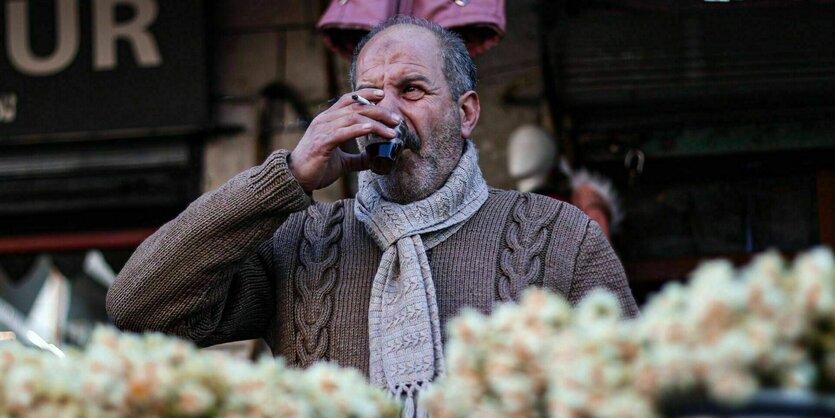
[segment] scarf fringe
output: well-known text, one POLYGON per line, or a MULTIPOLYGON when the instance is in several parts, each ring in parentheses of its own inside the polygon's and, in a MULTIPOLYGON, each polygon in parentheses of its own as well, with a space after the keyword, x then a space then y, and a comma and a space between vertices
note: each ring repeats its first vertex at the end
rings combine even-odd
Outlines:
POLYGON ((404 385, 399 384, 389 388, 390 395, 394 398, 398 398, 403 400, 403 407, 401 413, 401 418, 428 418, 428 413, 423 407, 418 400, 419 393, 424 392, 431 386, 431 382, 418 382, 404 385))

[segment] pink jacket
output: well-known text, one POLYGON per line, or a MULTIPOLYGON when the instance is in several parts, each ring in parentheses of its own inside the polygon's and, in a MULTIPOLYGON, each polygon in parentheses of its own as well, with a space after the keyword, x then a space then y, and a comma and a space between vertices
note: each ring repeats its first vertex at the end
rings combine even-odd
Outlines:
POLYGON ((397 15, 411 15, 425 18, 457 32, 464 38, 471 56, 478 55, 498 43, 505 33, 505 19, 504 0, 332 0, 330 5, 318 22, 317 28, 322 31, 327 45, 335 51, 346 57, 350 57, 358 41, 374 26, 390 17, 397 15))

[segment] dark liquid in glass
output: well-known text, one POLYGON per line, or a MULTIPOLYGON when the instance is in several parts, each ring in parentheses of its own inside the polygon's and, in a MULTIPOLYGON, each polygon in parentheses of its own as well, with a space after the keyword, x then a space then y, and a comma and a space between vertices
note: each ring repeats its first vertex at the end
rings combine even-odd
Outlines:
POLYGON ((368 155, 370 162, 370 168, 374 173, 384 175, 389 174, 393 168, 396 161, 403 147, 401 141, 389 141, 370 144, 365 147, 366 154, 368 155))

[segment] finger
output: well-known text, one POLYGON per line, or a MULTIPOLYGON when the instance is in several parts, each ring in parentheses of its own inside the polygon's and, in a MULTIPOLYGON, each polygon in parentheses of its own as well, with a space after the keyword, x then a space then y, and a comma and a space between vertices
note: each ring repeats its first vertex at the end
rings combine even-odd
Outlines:
POLYGON ((400 115, 382 107, 374 106, 370 106, 359 104, 355 104, 350 107, 350 109, 360 114, 381 122, 391 127, 395 127, 402 121, 402 117, 400 115))
POLYGON ((317 117, 320 122, 332 122, 342 118, 349 118, 353 115, 360 115, 365 116, 373 120, 381 122, 391 127, 395 127, 401 122, 402 118, 399 114, 393 112, 382 107, 365 105, 355 102, 349 106, 332 110, 317 117))
MULTIPOLYGON (((385 128, 389 129, 384 131, 389 133, 380 133, 381 136, 385 136, 387 138, 393 138, 398 134, 394 129, 397 125, 397 123, 391 123, 377 118, 386 119, 392 122, 395 118, 389 114, 387 110, 384 109, 382 113, 372 113, 370 116, 360 112, 352 112, 344 113, 341 118, 331 121, 335 128, 338 128, 344 126, 371 123, 375 125, 380 125, 385 128)), ((367 108, 371 106, 364 106, 367 108)))
POLYGON ((384 138, 391 139, 396 136, 396 132, 392 129, 378 122, 371 121, 366 123, 354 124, 340 127, 333 130, 333 134, 328 142, 331 145, 335 147, 342 143, 355 138, 373 133, 384 138))
POLYGON ((367 154, 364 152, 357 154, 343 153, 342 157, 343 167, 344 171, 361 171, 366 170, 370 168, 370 161, 367 154))
POLYGON ((358 102, 351 96, 356 95, 361 96, 371 102, 374 103, 378 102, 384 95, 384 91, 379 89, 371 88, 365 88, 349 93, 343 94, 331 108, 335 110, 349 106, 358 102))
POLYGON ((364 115, 360 113, 346 113, 341 118, 331 121, 328 127, 333 130, 352 125, 364 125, 370 123, 372 124, 372 131, 387 138, 394 138, 397 133, 393 128, 373 118, 364 115))
MULTIPOLYGON (((364 88, 348 94, 348 96, 352 96, 354 94, 360 96, 373 103, 377 103, 383 98, 385 94, 383 90, 375 88, 364 88)), ((354 100, 352 97, 351 99, 353 102, 354 100)))

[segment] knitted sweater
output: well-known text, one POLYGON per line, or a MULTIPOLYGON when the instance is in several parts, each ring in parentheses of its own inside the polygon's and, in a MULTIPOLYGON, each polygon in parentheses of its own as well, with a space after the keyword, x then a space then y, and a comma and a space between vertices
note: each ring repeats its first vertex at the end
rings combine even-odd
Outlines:
MULTIPOLYGON (((305 367, 318 360, 332 360, 343 366, 355 367, 368 374, 368 309, 372 283, 382 252, 355 216, 353 200, 314 204, 290 173, 286 161, 288 152, 283 150, 274 152, 263 164, 241 173, 215 191, 203 195, 139 246, 106 296, 108 313, 116 326, 129 331, 156 330, 185 337, 205 346, 233 340, 264 337, 275 355, 285 357, 289 364, 305 367)), ((544 286, 567 297, 574 304, 593 288, 604 287, 616 292, 627 315, 638 314, 622 266, 599 227, 575 207, 543 196, 491 189, 486 203, 453 235, 428 252, 442 327, 466 305, 488 313, 497 302, 516 300, 527 286, 544 286)))

